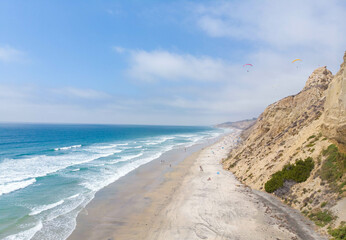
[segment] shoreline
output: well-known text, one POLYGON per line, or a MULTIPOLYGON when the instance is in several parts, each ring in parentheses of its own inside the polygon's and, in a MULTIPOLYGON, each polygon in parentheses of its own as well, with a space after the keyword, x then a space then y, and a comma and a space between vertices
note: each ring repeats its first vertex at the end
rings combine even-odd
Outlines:
MULTIPOLYGON (((164 153, 158 158, 141 166, 97 192, 94 197, 78 215, 76 221, 76 227, 67 239, 113 239, 109 236, 115 232, 119 232, 119 229, 124 227, 129 222, 133 222, 130 217, 134 216, 148 208, 152 203, 150 195, 152 192, 160 188, 160 186, 167 183, 167 175, 174 173, 177 167, 180 168, 184 165, 188 170, 192 162, 190 156, 196 153, 202 149, 217 141, 225 135, 225 133, 220 136, 208 140, 202 143, 198 143, 188 147, 181 147, 175 148, 164 153), (184 160, 190 159, 189 162, 184 160)), ((182 172, 178 170, 180 177, 183 177, 182 172)))
POLYGON ((157 159, 135 171, 125 179, 117 184, 112 185, 109 189, 101 190, 97 197, 79 215, 77 219, 77 227, 68 239, 105 239, 109 240, 136 239, 164 240, 193 239, 313 239, 326 239, 314 231, 314 225, 298 213, 268 194, 254 191, 240 183, 231 172, 223 170, 220 163, 234 145, 236 133, 230 133, 215 142, 194 152, 188 152, 189 156, 180 161, 176 160, 175 165, 166 172, 159 172, 159 180, 154 177, 155 168, 151 167, 160 164, 157 159), (125 193, 122 187, 128 190, 127 194, 119 196, 120 192, 125 193), (203 165, 203 172, 199 167, 203 165))

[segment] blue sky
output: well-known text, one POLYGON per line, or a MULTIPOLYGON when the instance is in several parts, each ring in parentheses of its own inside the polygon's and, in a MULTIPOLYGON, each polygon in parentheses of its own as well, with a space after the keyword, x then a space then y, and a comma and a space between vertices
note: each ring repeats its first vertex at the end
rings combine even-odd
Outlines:
POLYGON ((130 1, 29 1, 1 0, 0 5, 0 121, 7 122, 101 123, 191 125, 208 125, 226 121, 255 117, 263 111, 266 106, 283 97, 297 93, 302 89, 307 78, 315 68, 326 65, 335 75, 346 47, 346 2, 341 0, 322 1, 269 1, 130 1), (290 62, 296 58, 303 58, 298 67, 290 62), (242 65, 246 63, 254 64, 248 73, 242 65))

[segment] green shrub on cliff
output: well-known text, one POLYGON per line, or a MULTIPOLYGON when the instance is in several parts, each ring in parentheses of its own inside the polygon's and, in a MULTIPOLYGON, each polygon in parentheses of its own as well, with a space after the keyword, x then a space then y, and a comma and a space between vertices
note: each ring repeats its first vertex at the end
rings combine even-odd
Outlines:
POLYGON ((271 193, 278 189, 278 188, 282 187, 284 183, 284 178, 283 173, 284 172, 280 171, 273 174, 271 179, 265 183, 265 188, 266 192, 271 193))
POLYGON ((330 211, 326 210, 322 211, 320 211, 313 213, 309 214, 308 217, 313 221, 314 221, 317 226, 323 227, 329 223, 333 220, 335 219, 335 218, 330 211))
POLYGON ((334 229, 330 229, 328 232, 330 235, 334 237, 332 240, 342 240, 346 239, 346 226, 345 222, 342 222, 339 227, 334 229))
POLYGON ((271 193, 275 191, 279 188, 283 186, 285 180, 292 180, 299 183, 302 182, 306 181, 310 175, 310 173, 314 167, 314 163, 312 158, 308 156, 304 161, 300 159, 301 160, 297 160, 295 164, 291 164, 285 165, 283 169, 273 174, 270 180, 265 183, 265 190, 269 193, 271 193))
POLYGON ((342 178, 345 172, 346 168, 346 154, 340 153, 336 145, 332 144, 330 145, 329 145, 327 149, 322 151, 322 155, 327 157, 326 158, 322 165, 321 170, 321 178, 331 184, 334 184, 342 178))

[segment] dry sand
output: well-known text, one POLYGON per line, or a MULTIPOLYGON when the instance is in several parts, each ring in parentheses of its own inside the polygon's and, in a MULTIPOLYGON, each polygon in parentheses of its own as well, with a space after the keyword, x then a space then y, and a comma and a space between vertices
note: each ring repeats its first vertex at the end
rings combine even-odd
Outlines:
MULTIPOLYGON (((230 149, 234 146, 237 133, 232 133, 216 143, 197 152, 175 166, 173 171, 166 173, 164 180, 148 191, 136 192, 138 198, 149 200, 147 205, 130 213, 119 225, 115 215, 109 214, 96 227, 91 223, 89 231, 85 230, 79 232, 89 232, 85 235, 73 234, 70 239, 108 239, 115 240, 124 239, 129 240, 133 239, 166 240, 221 239, 302 239, 306 240, 313 239, 326 239, 315 232, 313 225, 296 211, 288 207, 271 195, 261 192, 254 191, 238 182, 231 172, 223 170, 220 161, 227 156, 230 149), (106 226, 106 233, 98 226, 106 226)), ((93 219, 98 218, 94 213, 93 219)), ((113 205, 114 209, 120 206, 113 205)))

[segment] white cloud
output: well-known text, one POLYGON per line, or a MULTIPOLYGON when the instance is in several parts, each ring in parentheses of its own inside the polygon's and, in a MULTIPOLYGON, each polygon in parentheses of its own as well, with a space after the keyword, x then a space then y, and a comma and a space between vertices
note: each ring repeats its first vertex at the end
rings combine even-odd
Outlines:
MULTIPOLYGON (((189 124, 193 125, 200 124, 210 124, 210 118, 199 118, 203 121, 197 121, 185 112, 179 111, 172 111, 169 105, 164 102, 160 102, 149 99, 118 98, 111 96, 104 101, 100 102, 93 100, 86 103, 73 98, 67 101, 62 101, 61 97, 66 98, 66 91, 50 89, 45 89, 38 87, 12 86, 0 85, 0 122, 25 122, 58 123, 106 123, 110 124, 114 123, 133 124, 159 124, 184 125, 189 124)), ((79 94, 79 92, 85 90, 79 90, 77 95, 85 98, 85 94, 79 94)), ((72 92, 76 92, 75 88, 72 92)))
POLYGON ((24 53, 16 49, 9 46, 3 46, 5 47, 0 47, 0 61, 5 62, 13 62, 20 61, 24 55, 24 53))
MULTIPOLYGON (((232 61, 204 55, 193 55, 189 53, 169 51, 164 49, 147 51, 143 50, 125 50, 130 61, 126 73, 133 79, 147 82, 154 94, 140 103, 140 107, 145 109, 153 114, 157 111, 165 111, 165 116, 172 116, 176 119, 205 124, 256 116, 262 112, 266 106, 286 96, 298 93, 303 87, 308 77, 316 67, 327 65, 335 74, 342 60, 343 53, 346 48, 346 31, 343 25, 346 21, 345 6, 341 1, 333 0, 328 2, 322 1, 253 1, 215 1, 204 4, 193 5, 193 18, 198 27, 211 37, 229 39, 231 45, 235 40, 244 53, 241 63, 230 56, 232 61), (299 69, 291 61, 296 58, 304 59, 299 69), (248 72, 241 66, 246 63, 252 63, 254 67, 248 72), (250 46, 249 50, 245 49, 246 45, 250 46)), ((139 104, 130 107, 138 108, 139 104)), ((114 49, 119 53, 123 51, 114 49)))
POLYGON ((248 72, 240 64, 236 64, 215 58, 203 56, 194 56, 190 54, 180 54, 162 50, 152 51, 136 51, 129 51, 130 64, 127 72, 135 79, 148 82, 151 89, 156 94, 141 103, 150 108, 165 109, 170 113, 191 115, 191 118, 196 119, 202 124, 207 124, 211 121, 215 122, 256 116, 268 105, 281 98, 299 92, 304 85, 307 78, 315 67, 313 64, 305 64, 303 69, 298 69, 290 62, 289 57, 270 51, 258 51, 247 56, 247 60, 255 66, 248 72), (151 81, 156 81, 162 84, 152 84, 151 81), (162 94, 166 97, 158 97, 162 94))
POLYGON ((123 53, 127 50, 125 48, 118 46, 113 46, 112 49, 113 50, 118 53, 123 53))
POLYGON ((346 39, 346 35, 344 23, 346 22, 345 3, 339 0, 323 1, 310 0, 304 1, 297 0, 287 1, 275 1, 269 0, 261 1, 253 0, 251 1, 221 1, 213 2, 209 5, 200 5, 194 10, 197 14, 197 23, 206 33, 213 37, 226 37, 256 41, 260 41, 280 47, 307 45, 327 46, 331 47, 336 44, 345 46, 346 39))
POLYGON ((205 56, 195 56, 188 54, 178 54, 162 50, 150 51, 131 51, 130 58, 130 66, 127 73, 133 78, 137 80, 148 81, 148 82, 153 81, 165 80, 174 81, 185 81, 185 80, 210 82, 211 81, 222 81, 230 79, 234 67, 225 61, 220 59, 213 58, 205 56))
POLYGON ((78 98, 95 100, 98 99, 105 99, 110 97, 110 95, 104 92, 98 91, 91 89, 84 89, 69 87, 65 87, 67 88, 58 89, 54 89, 53 91, 58 94, 70 97, 78 98))
POLYGON ((304 0, 280 1, 266 0, 262 1, 253 0, 249 1, 215 1, 205 5, 200 4, 194 7, 196 25, 208 35, 212 37, 221 37, 249 44, 253 48, 262 51, 274 52, 290 59, 298 58, 302 58, 311 64, 318 65, 324 65, 328 64, 334 72, 337 70, 340 58, 346 49, 346 30, 345 26, 346 18, 346 2, 339 0, 324 1, 322 0, 304 0))

